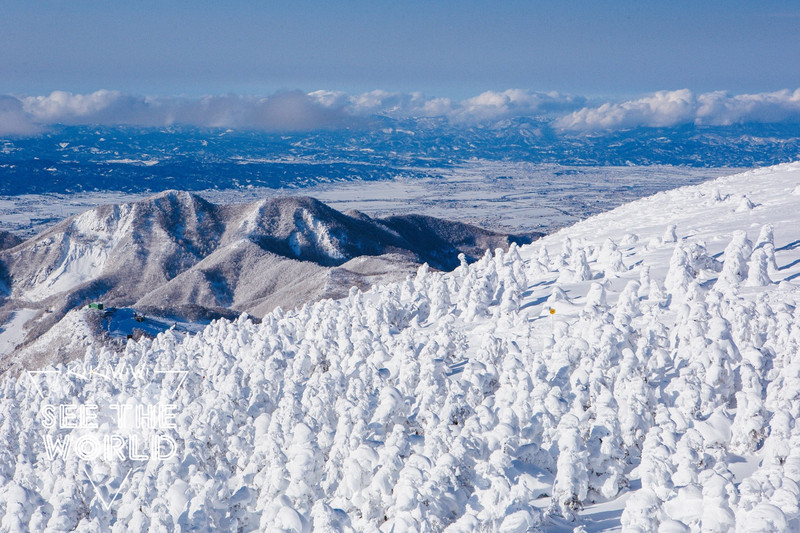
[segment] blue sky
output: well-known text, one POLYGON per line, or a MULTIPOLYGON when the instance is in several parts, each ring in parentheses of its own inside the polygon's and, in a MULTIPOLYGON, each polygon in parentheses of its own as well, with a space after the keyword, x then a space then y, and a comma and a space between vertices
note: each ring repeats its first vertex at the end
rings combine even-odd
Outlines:
POLYGON ((793 1, 603 1, 342 1, 338 2, 89 0, 0 0, 0 94, 38 95, 60 90, 84 93, 103 88, 144 95, 269 94, 282 89, 326 89, 355 93, 377 89, 405 92, 421 91, 427 95, 466 98, 487 90, 521 88, 537 91, 558 91, 589 96, 633 96, 659 90, 758 92, 800 88, 800 3, 793 1))

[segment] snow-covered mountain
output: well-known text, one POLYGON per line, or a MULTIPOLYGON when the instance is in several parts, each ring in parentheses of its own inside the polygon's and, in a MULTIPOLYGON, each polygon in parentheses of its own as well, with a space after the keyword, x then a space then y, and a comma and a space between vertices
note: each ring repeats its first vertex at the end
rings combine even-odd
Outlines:
POLYGON ((790 164, 728 177, 655 195, 592 218, 526 246, 499 251, 445 274, 422 267, 409 279, 286 311, 276 310, 257 324, 246 318, 215 321, 197 335, 178 338, 171 332, 128 344, 123 355, 91 348, 81 361, 3 379, 0 416, 0 528, 9 531, 459 531, 797 531, 800 527, 800 430, 797 394, 800 377, 800 234, 800 164, 790 164), (146 454, 135 446, 152 438, 157 445, 146 454))
POLYGON ((77 349, 82 353, 88 343, 99 341, 102 329, 111 330, 114 316, 103 328, 103 316, 80 308, 95 300, 114 307, 132 307, 147 314, 193 320, 203 317, 235 316, 244 311, 259 318, 276 307, 290 308, 322 298, 345 296, 352 285, 365 289, 374 283, 400 280, 424 262, 439 270, 451 270, 459 265, 457 255, 464 252, 470 262, 478 259, 485 250, 530 241, 532 237, 508 236, 465 224, 416 215, 374 219, 358 211, 343 214, 309 197, 274 197, 247 204, 216 205, 188 192, 168 191, 140 201, 98 207, 69 218, 29 240, 0 253, 5 295, 0 310, 18 331, 16 339, 23 346, 0 365, 2 371, 12 365, 30 368, 71 358, 77 349), (83 319, 86 336, 77 343, 72 332, 83 319), (60 322, 61 326, 48 336, 44 335, 60 322))
POLYGON ((21 243, 23 239, 12 233, 7 231, 0 230, 0 250, 4 250, 15 246, 21 243))

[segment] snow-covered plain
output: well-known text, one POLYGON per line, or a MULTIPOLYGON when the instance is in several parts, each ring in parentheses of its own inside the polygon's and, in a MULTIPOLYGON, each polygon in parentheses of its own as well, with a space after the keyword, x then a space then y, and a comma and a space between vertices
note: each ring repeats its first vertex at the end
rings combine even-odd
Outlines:
MULTIPOLYGON (((218 204, 254 202, 272 196, 303 195, 314 197, 341 211, 356 209, 373 216, 420 214, 475 224, 488 229, 513 231, 551 231, 624 203, 664 190, 697 183, 734 172, 726 168, 699 168, 664 165, 625 167, 599 166, 573 166, 505 161, 500 162, 482 159, 446 166, 404 169, 413 177, 396 176, 385 180, 341 180, 291 188, 243 187, 228 189, 196 191, 204 198, 218 204)), ((148 193, 96 191, 67 194, 55 193, 0 196, 0 227, 29 238, 63 219, 101 205, 133 202, 152 195, 148 193)), ((177 181, 170 184, 179 187, 183 184, 177 181)))
POLYGON ((423 266, 415 278, 286 312, 274 312, 257 325, 247 319, 214 322, 197 335, 178 338, 169 332, 128 345, 123 356, 90 350, 82 362, 1 380, 0 410, 0 529, 7 531, 466 531, 797 531, 800 527, 800 388, 800 286, 800 163, 749 172, 659 194, 590 218, 525 247, 491 255, 448 274, 429 273, 423 266), (86 448, 52 454, 52 443, 81 437, 113 440, 119 432, 122 448, 85 460, 86 448), (166 404, 174 417, 146 416, 144 425, 129 427, 112 416, 118 403, 137 409, 166 404), (173 457, 137 456, 131 445, 153 436, 176 443, 173 457), (47 405, 67 405, 66 418, 55 424, 47 405), (81 405, 95 414, 76 424, 81 405))
MULTIPOLYGON (((316 198, 341 211, 356 209, 372 216, 383 216, 416 213, 470 223, 490 229, 515 232, 526 231, 552 231, 627 202, 664 190, 697 183, 716 177, 734 173, 730 168, 698 168, 664 165, 618 167, 612 166, 576 166, 476 159, 445 167, 430 170, 436 175, 427 177, 397 177, 391 180, 347 181, 314 184, 297 191, 290 189, 282 190, 286 194, 305 194, 316 198)), ((203 191, 203 196, 218 202, 248 201, 265 195, 264 188, 242 189, 226 191, 203 191)), ((421 169, 407 169, 420 174, 421 169)))

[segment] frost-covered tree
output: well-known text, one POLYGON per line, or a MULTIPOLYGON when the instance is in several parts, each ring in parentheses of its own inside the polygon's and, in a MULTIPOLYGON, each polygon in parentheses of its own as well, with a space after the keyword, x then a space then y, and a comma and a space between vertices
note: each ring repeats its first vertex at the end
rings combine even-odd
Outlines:
POLYGON ((741 365, 740 370, 742 376, 743 386, 742 390, 735 393, 737 409, 731 429, 732 434, 731 449, 734 453, 744 454, 753 453, 762 446, 767 432, 767 416, 760 390, 760 383, 756 386, 752 383, 757 377, 753 368, 747 363, 741 365), (745 388, 744 384, 748 384, 745 388))
POLYGON ((772 283, 768 273, 769 261, 768 255, 764 248, 756 248, 752 254, 747 269, 747 278, 745 284, 746 286, 760 287, 768 285, 772 283))
MULTIPOLYGON (((516 313, 519 309, 523 294, 527 287, 527 279, 522 261, 516 248, 512 248, 506 256, 510 259, 496 267, 498 274, 499 282, 497 290, 500 294, 495 296, 493 300, 499 302, 499 311, 502 313, 511 314, 516 313)), ((498 258, 503 257, 498 254, 498 258)))
POLYGON ((673 487, 671 478, 673 471, 671 458, 674 451, 669 445, 669 439, 662 436, 666 430, 659 427, 651 427, 644 441, 639 468, 642 484, 642 488, 650 490, 663 501, 668 498, 673 487))
POLYGON ((585 308, 587 310, 601 311, 607 309, 606 292, 605 286, 603 283, 593 282, 590 287, 586 297, 585 308))
POLYGON ((661 501, 655 493, 651 490, 644 488, 633 493, 626 503, 621 518, 621 524, 624 531, 641 532, 645 532, 658 531, 663 514, 661 510, 661 501))
POLYGON ((761 229, 754 245, 754 249, 759 249, 763 250, 767 257, 767 260, 769 267, 776 271, 778 270, 775 253, 774 232, 773 224, 769 223, 764 225, 763 225, 761 229))
POLYGON ((614 396, 619 406, 619 420, 621 435, 629 454, 635 457, 639 456, 646 435, 653 423, 652 394, 645 376, 641 363, 631 349, 627 348, 622 351, 623 356, 619 366, 619 372, 616 377, 613 388, 614 396))
POLYGON ((764 502, 757 505, 751 509, 737 514, 736 533, 762 533, 782 531, 788 531, 788 522, 786 517, 780 508, 769 503, 764 502))
POLYGON ((603 269, 606 276, 612 276, 627 271, 627 268, 624 266, 622 253, 618 248, 617 244, 610 238, 605 240, 598 257, 598 264, 603 269))
POLYGON ((746 195, 742 195, 734 211, 738 213, 742 212, 746 212, 755 208, 756 206, 746 195))
POLYGON ((662 242, 667 243, 675 243, 678 239, 676 230, 677 226, 674 224, 667 226, 662 236, 662 242))
POLYGON ((618 298, 614 313, 614 325, 620 329, 624 329, 630 325, 632 320, 641 315, 639 291, 640 285, 638 281, 632 280, 628 282, 618 298))
POLYGON ((540 277, 549 273, 551 269, 551 259, 545 246, 541 246, 536 254, 533 254, 528 261, 527 266, 527 271, 530 279, 537 279, 540 277))
POLYGON ((748 270, 746 265, 752 251, 752 243, 747 237, 745 232, 737 230, 733 234, 732 239, 724 251, 724 260, 722 270, 715 286, 721 289, 728 287, 736 287, 747 278, 748 270))
POLYGON ((733 481, 733 476, 723 463, 717 463, 714 469, 708 469, 700 474, 699 479, 703 497, 702 507, 703 511, 701 521, 703 531, 722 533, 731 531, 735 526, 735 516, 733 508, 738 500, 738 493, 733 481))
POLYGON ((672 296, 674 302, 680 302, 685 300, 685 294, 691 282, 695 279, 696 273, 682 244, 678 243, 675 247, 669 263, 669 268, 664 283, 665 288, 672 296))
POLYGON ((592 274, 584 248, 573 247, 569 260, 569 264, 568 268, 561 270, 561 274, 559 277, 559 282, 579 282, 592 279, 592 274))
POLYGON ((601 386, 598 394, 593 397, 592 410, 594 417, 586 444, 588 456, 588 481, 589 497, 595 500, 614 498, 622 488, 627 486, 628 482, 624 474, 626 455, 616 414, 618 407, 610 390, 601 386))
POLYGON ((569 265, 570 259, 575 251, 576 247, 570 237, 566 237, 562 244, 562 249, 559 257, 555 260, 553 265, 556 269, 560 269, 564 267, 569 265))
POLYGON ((577 511, 583 508, 583 503, 588 494, 588 485, 587 454, 582 436, 579 430, 579 420, 573 415, 565 415, 561 420, 558 426, 558 455, 556 476, 553 488, 553 504, 561 515, 567 518, 573 518, 577 511))
POLYGON ((313 527, 313 531, 323 533, 351 533, 354 531, 351 525, 349 516, 339 509, 334 509, 322 500, 317 500, 314 504, 311 513, 311 520, 313 527))

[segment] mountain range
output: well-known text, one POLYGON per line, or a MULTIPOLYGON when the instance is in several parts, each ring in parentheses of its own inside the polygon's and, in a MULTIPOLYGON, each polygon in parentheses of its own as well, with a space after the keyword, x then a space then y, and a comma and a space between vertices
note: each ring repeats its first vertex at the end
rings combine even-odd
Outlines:
MULTIPOLYGON (((112 330, 113 317, 85 310, 87 303, 102 303, 105 308, 131 308, 138 314, 163 318, 169 323, 201 321, 247 313, 258 318, 278 307, 289 309, 318 299, 344 297, 353 286, 365 290, 375 283, 401 280, 425 263, 435 270, 450 271, 459 265, 459 253, 466 262, 476 261, 486 251, 530 242, 539 235, 505 235, 462 223, 418 215, 373 218, 355 210, 343 214, 310 197, 274 197, 247 204, 216 205, 192 193, 171 190, 136 202, 98 207, 67 219, 24 242, 10 235, 1 239, 5 249, 0 252, 0 289, 3 295, 0 315, 25 332, 16 336, 13 357, 6 353, 1 369, 68 359, 112 330), (72 331, 76 329, 87 332, 77 343, 72 331)), ((143 324, 132 324, 126 333, 132 334, 135 326, 142 330, 143 324)))

